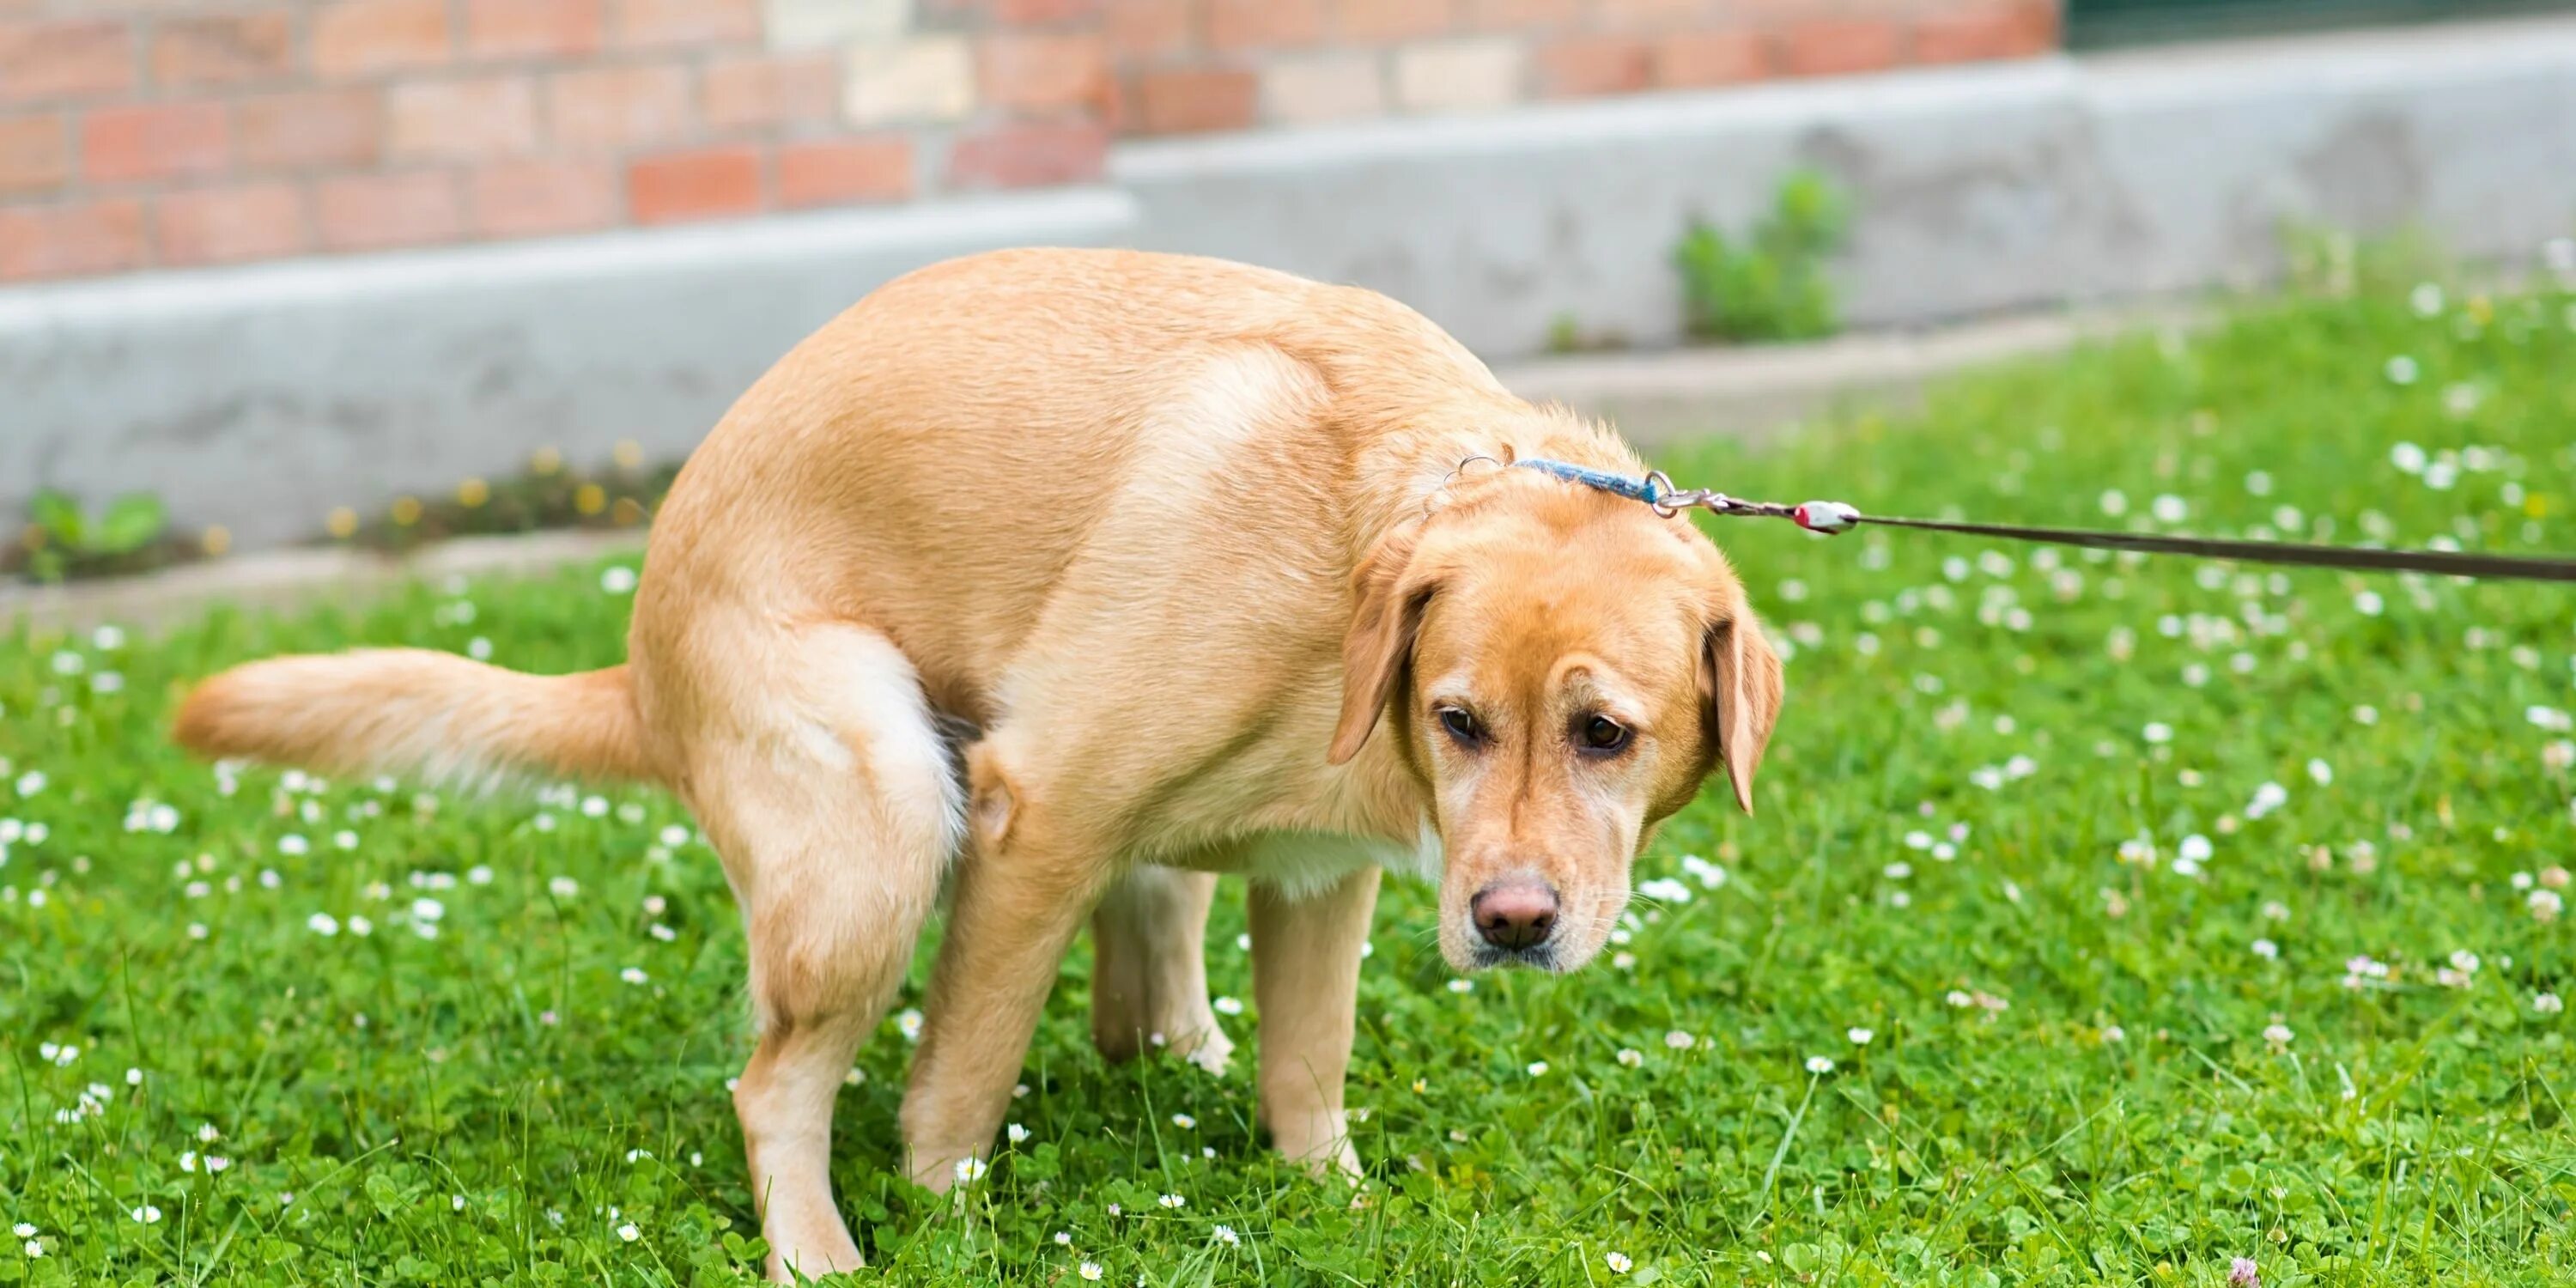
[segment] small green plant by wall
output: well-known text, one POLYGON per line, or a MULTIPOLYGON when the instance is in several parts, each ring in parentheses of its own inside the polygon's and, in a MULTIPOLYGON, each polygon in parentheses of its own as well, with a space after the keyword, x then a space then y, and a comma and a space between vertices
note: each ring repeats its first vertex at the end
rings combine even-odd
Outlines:
POLYGON ((1734 237, 1703 220, 1694 219, 1673 253, 1682 280, 1686 331, 1695 338, 1726 342, 1792 341, 1830 336, 1840 328, 1835 290, 1825 274, 1826 261, 1845 244, 1849 211, 1843 194, 1827 179, 1809 170, 1789 174, 1776 192, 1771 208, 1745 237, 1734 237))

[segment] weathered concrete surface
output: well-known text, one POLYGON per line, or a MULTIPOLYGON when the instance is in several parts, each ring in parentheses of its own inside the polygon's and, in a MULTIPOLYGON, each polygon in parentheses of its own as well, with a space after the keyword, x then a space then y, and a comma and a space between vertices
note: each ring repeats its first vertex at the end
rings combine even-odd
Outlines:
POLYGON ((2297 221, 2368 233, 2418 222, 2471 258, 2528 255, 2544 238, 2576 229, 2576 20, 2555 20, 2395 30, 1763 86, 1724 94, 1639 97, 1483 119, 1375 122, 1329 131, 1139 143, 1113 154, 1113 178, 1136 195, 1155 243, 1376 286, 1418 306, 1481 352, 1509 356, 1537 349, 1557 316, 1649 347, 1677 340, 1681 302, 1667 253, 1693 215, 1743 229, 1769 201, 1780 175, 1803 165, 1831 174, 1851 193, 1858 220, 1840 271, 1849 317, 1862 325, 1916 322, 1993 310, 2096 301, 2263 279, 2278 271, 2283 225, 2297 221))
MULTIPOLYGON (((1889 406, 1905 403, 1932 380, 1987 363, 2042 356, 2133 327, 2187 325, 2194 319, 2179 309, 2159 308, 2108 313, 2012 317, 1903 332, 1847 336, 1811 344, 1534 359, 1496 369, 1506 385, 1529 399, 1554 401, 1616 421, 1632 440, 1648 448, 1689 434, 1766 435, 1848 399, 1889 406)), ((106 622, 147 628, 182 619, 216 605, 285 610, 327 595, 347 602, 381 593, 411 578, 543 572, 564 564, 591 561, 641 546, 642 533, 555 532, 455 540, 398 560, 347 549, 295 548, 257 552, 149 575, 41 588, 0 584, 0 630, 21 618, 39 629, 85 630, 106 622)))
POLYGON ((593 461, 627 438, 659 457, 683 453, 793 341, 888 277, 946 255, 1003 244, 1124 244, 1219 254, 1383 289, 1419 307, 1497 360, 1536 353, 1557 316, 1652 347, 1675 339, 1680 307, 1667 252, 1694 213, 1741 226, 1794 165, 1825 168, 1852 189, 1859 219, 1840 277, 1855 322, 1883 326, 2172 293, 2269 275, 2285 220, 2371 231, 2417 222, 2468 257, 2513 257, 2576 226, 2576 18, 2157 50, 1527 109, 1497 115, 1122 146, 1108 188, 658 231, 0 291, 0 522, 19 514, 33 487, 60 486, 92 500, 135 488, 160 493, 184 528, 225 523, 246 550, 313 533, 327 512, 515 468, 539 445, 593 461))
POLYGON ((467 476, 515 471, 542 445, 581 463, 604 462, 620 440, 636 440, 654 460, 684 456, 749 384, 798 340, 891 276, 955 254, 1021 243, 1096 244, 1132 234, 1133 204, 1116 192, 1093 191, 468 249, 298 262, 0 292, 0 518, 20 515, 33 488, 49 484, 93 500, 129 490, 157 491, 184 528, 225 523, 243 549, 315 535, 333 506, 376 510, 404 491, 448 489, 467 476))

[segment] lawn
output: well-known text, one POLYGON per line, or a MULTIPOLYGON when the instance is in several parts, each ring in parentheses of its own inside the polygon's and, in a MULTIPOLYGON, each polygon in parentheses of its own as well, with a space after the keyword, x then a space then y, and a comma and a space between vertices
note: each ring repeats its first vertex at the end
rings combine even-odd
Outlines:
MULTIPOLYGON (((1790 702, 1749 821, 1712 793, 1670 824, 1640 863, 1641 898, 1612 958, 1576 976, 1450 976, 1429 942, 1430 891, 1392 886, 1380 909, 1352 1084, 1365 1193, 1307 1183, 1258 1146, 1247 1063, 1219 1079, 1171 1061, 1106 1067, 1086 1039, 1086 951, 1067 961, 1012 1116, 1028 1133, 957 1203, 897 1180, 895 1120, 912 1023, 890 1015, 842 1096, 837 1185, 876 1267, 893 1282, 1428 1284, 2222 1284, 2245 1257, 2265 1284, 2544 1284, 2576 1279, 2576 1067, 2558 997, 2576 988, 2572 896, 2576 590, 2084 557, 1910 532, 1815 539, 1781 524, 1737 521, 1719 531, 1779 636, 1791 642, 1790 702)), ((188 762, 160 737, 175 691, 223 664, 274 651, 407 642, 549 671, 619 659, 632 563, 525 581, 420 586, 373 606, 276 619, 220 614, 161 636, 0 637, 0 1222, 0 1284, 692 1283, 731 1280, 757 1265, 756 1229, 725 1083, 747 1055, 741 934, 714 857, 666 796, 569 788, 484 802, 188 762)), ((1905 418, 1852 417, 1761 451, 1719 443, 1669 455, 1676 479, 1781 501, 1825 496, 1888 512, 2497 549, 2576 549, 2576 293, 2480 295, 2400 281, 2245 305, 2210 331, 2138 338, 1953 383, 1905 418)), ((1210 941, 1214 988, 1248 999, 1240 891, 1228 885, 1210 941)))

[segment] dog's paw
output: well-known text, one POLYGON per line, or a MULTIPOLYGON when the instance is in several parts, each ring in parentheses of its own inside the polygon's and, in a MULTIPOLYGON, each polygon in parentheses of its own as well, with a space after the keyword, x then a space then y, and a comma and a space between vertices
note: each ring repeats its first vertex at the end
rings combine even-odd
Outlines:
POLYGON ((1211 1022, 1204 1032, 1195 1036, 1181 1052, 1187 1061, 1212 1075, 1223 1075, 1228 1068, 1235 1048, 1229 1037, 1211 1022))

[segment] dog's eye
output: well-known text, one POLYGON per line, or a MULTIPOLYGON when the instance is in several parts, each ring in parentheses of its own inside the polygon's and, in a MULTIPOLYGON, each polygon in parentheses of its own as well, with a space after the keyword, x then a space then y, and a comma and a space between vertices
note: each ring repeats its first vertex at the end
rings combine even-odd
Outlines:
POLYGON ((1442 728, 1461 744, 1472 746, 1481 744, 1485 739, 1485 732, 1472 713, 1457 707, 1443 707, 1438 710, 1437 715, 1442 728))
POLYGON ((1604 716, 1594 715, 1582 720, 1577 730, 1578 742, 1585 752, 1600 755, 1613 755, 1624 749, 1630 741, 1631 731, 1625 726, 1604 716))

